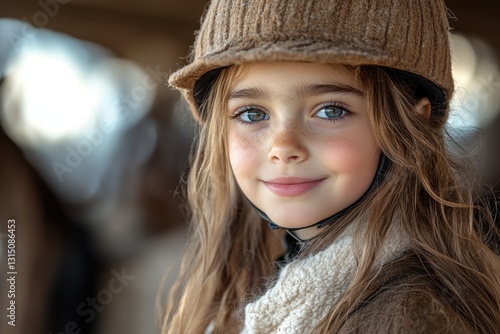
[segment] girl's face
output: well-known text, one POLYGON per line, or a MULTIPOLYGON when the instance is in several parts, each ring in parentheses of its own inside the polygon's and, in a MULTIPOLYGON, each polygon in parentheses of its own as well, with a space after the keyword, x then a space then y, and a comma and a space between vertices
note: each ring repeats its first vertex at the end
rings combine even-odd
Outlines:
POLYGON ((365 193, 374 178, 379 161, 380 151, 370 127, 362 85, 346 67, 311 63, 253 63, 245 65, 230 92, 227 104, 229 115, 228 142, 230 163, 239 187, 250 201, 269 216, 274 223, 286 228, 299 228, 313 224, 338 212, 353 203, 365 193))

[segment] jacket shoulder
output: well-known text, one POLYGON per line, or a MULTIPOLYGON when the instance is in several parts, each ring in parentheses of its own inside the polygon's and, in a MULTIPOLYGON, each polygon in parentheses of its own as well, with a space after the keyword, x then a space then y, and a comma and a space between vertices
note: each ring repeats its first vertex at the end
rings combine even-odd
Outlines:
POLYGON ((353 314, 349 318, 340 331, 341 334, 362 333, 386 334, 391 333, 420 334, 431 334, 435 333, 450 334, 466 334, 473 333, 464 323, 459 314, 444 300, 438 296, 434 289, 424 282, 417 282, 413 279, 406 282, 401 282, 396 286, 384 289, 380 291, 353 314))

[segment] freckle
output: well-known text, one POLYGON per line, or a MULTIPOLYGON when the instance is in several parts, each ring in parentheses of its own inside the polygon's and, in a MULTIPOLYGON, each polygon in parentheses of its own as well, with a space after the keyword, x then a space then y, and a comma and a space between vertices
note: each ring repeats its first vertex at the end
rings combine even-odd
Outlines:
POLYGON ((253 138, 243 137, 239 142, 239 144, 240 148, 244 150, 251 149, 255 146, 255 140, 251 139, 253 138))

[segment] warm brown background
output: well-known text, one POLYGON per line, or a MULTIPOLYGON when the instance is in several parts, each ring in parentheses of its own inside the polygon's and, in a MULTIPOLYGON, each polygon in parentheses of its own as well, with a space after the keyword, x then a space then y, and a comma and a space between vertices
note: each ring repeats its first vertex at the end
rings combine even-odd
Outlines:
MULTIPOLYGON (((124 268, 137 278, 99 314, 97 320, 79 333, 122 334, 150 334, 158 332, 155 322, 154 300, 162 273, 174 262, 183 242, 182 216, 178 210, 179 201, 173 195, 180 176, 178 165, 163 161, 161 152, 171 148, 172 137, 165 141, 163 147, 161 140, 150 162, 142 171, 139 188, 147 234, 145 246, 136 247, 133 253, 124 258, 109 260, 85 253, 92 249, 91 245, 75 245, 80 228, 65 212, 66 208, 55 197, 25 160, 20 149, 0 131, 0 217, 2 225, 9 216, 18 219, 19 256, 17 327, 6 326, 4 289, 0 296, 0 332, 29 334, 65 332, 60 327, 75 318, 75 305, 66 304, 70 298, 64 298, 78 290, 83 290, 73 298, 77 303, 105 288, 110 279, 111 270, 124 268), (75 268, 66 266, 83 258, 83 264, 75 268), (74 251, 78 256, 68 258, 74 251)), ((193 31, 198 28, 199 19, 207 2, 206 0, 60 0, 68 4, 59 4, 57 11, 44 27, 105 46, 118 56, 135 61, 143 68, 159 66, 165 72, 176 69, 183 61, 193 40, 193 31)), ((482 38, 500 54, 500 36, 499 32, 500 0, 445 0, 446 4, 457 19, 450 20, 454 31, 482 38)), ((31 23, 42 8, 38 0, 0 0, 0 16, 26 20, 31 23)), ((157 100, 151 114, 164 128, 168 128, 170 111, 177 95, 165 86, 159 86, 157 100)), ((489 169, 498 171, 500 166, 497 147, 500 121, 496 121, 484 129, 487 139, 489 169)), ((184 149, 170 159, 185 160, 184 149)), ((0 287, 4 287, 4 268, 2 263, 0 287)), ((0 231, 4 232, 4 224, 0 231)))

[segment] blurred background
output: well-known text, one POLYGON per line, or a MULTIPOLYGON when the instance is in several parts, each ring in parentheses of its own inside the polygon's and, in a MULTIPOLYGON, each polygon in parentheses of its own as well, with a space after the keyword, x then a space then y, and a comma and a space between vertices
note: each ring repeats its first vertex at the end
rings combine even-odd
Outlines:
MULTIPOLYGON (((191 141, 193 121, 177 94, 166 86, 164 77, 184 63, 207 0, 2 0, 0 4, 0 218, 1 311, 0 333, 48 333, 147 334, 159 333, 156 297, 162 302, 177 268, 184 244, 186 228, 179 191, 191 141), (16 220, 16 327, 9 326, 4 313, 10 300, 7 296, 7 222, 10 218, 16 220)), ((500 115, 500 79, 498 65, 500 46, 497 23, 500 15, 500 2, 485 0, 447 0, 453 29, 454 71, 457 87, 450 125, 476 154, 482 178, 493 187, 498 187, 500 176, 500 115)))

